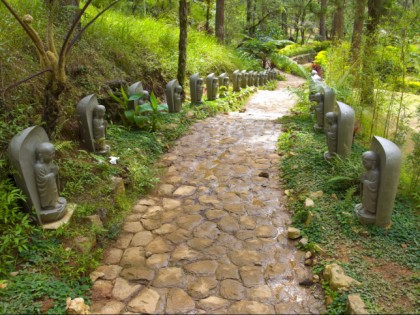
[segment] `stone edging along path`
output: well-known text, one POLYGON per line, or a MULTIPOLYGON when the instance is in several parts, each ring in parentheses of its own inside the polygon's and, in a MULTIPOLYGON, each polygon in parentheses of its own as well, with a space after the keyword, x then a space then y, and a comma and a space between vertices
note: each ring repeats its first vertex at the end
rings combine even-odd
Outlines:
POLYGON ((286 236, 289 215, 282 205, 282 191, 279 186, 278 162, 280 157, 276 154, 276 145, 281 126, 274 120, 286 113, 296 100, 285 87, 289 85, 299 86, 304 80, 288 75, 286 82, 280 82, 277 91, 258 91, 247 103, 245 112, 221 115, 197 122, 192 128, 190 134, 180 138, 170 152, 164 155, 161 162, 167 166, 167 171, 154 191, 135 205, 132 214, 128 216, 122 232, 112 248, 106 251, 102 265, 93 273, 100 277, 94 283, 92 290, 92 312, 105 314, 130 313, 215 313, 242 314, 283 313, 319 313, 325 311, 320 291, 312 294, 310 289, 300 286, 299 282, 310 277, 310 271, 304 265, 304 253, 297 251, 294 245, 286 236))

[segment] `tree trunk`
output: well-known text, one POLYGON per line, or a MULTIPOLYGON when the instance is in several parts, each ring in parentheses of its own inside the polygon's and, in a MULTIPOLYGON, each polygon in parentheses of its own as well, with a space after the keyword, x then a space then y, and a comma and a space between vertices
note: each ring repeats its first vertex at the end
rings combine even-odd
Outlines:
POLYGON ((351 46, 351 50, 352 60, 355 61, 359 58, 360 53, 360 49, 362 38, 364 22, 364 17, 366 5, 367 0, 355 0, 355 13, 354 17, 353 30, 351 46))
POLYGON ((321 0, 321 7, 319 15, 319 34, 321 38, 322 41, 324 41, 327 39, 326 34, 326 16, 327 4, 327 0, 321 0))
POLYGON ((336 5, 336 10, 334 14, 333 21, 333 41, 335 42, 339 42, 343 39, 344 35, 344 0, 337 0, 336 5))
POLYGON ((257 0, 254 0, 253 5, 252 17, 252 21, 251 34, 249 35, 253 36, 255 35, 257 19, 257 0))
POLYGON ((253 23, 253 4, 254 0, 247 0, 247 5, 246 22, 246 34, 249 36, 251 36, 251 27, 253 23))
POLYGON ((287 26, 288 21, 288 17, 286 12, 284 10, 281 15, 282 22, 281 23, 282 29, 285 37, 288 37, 288 24, 287 26))
POLYGON ((216 37, 219 43, 224 43, 224 0, 217 0, 216 5, 216 19, 215 23, 216 33, 216 37))
MULTIPOLYGON (((177 78, 184 91, 184 86, 186 73, 187 53, 187 47, 188 25, 188 0, 179 0, 179 18, 180 26, 179 49, 178 71, 177 78)), ((185 93, 182 93, 182 98, 185 99, 185 93)))
POLYGON ((364 45, 363 58, 362 57, 363 66, 362 64, 364 76, 363 81, 361 85, 361 97, 360 101, 363 106, 374 106, 374 81, 375 63, 371 60, 375 60, 375 47, 377 43, 377 29, 384 11, 383 6, 384 0, 368 0, 368 20, 366 28, 366 44, 364 45))
POLYGON ((210 33, 210 12, 211 0, 207 0, 206 3, 207 1, 206 19, 205 29, 207 33, 210 33))

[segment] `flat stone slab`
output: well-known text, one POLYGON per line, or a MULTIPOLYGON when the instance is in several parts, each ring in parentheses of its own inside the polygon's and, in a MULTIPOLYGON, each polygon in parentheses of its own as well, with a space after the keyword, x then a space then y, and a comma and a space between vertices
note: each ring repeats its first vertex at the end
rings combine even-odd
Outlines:
POLYGON ((246 291, 242 284, 239 281, 228 279, 226 280, 221 281, 220 286, 220 294, 223 298, 231 300, 242 300, 244 296, 246 291))
POLYGON ((184 277, 184 273, 182 269, 183 268, 173 267, 167 267, 169 268, 161 269, 158 272, 158 273, 153 282, 154 287, 166 287, 168 288, 177 286, 181 284, 184 277))
POLYGON ((261 259, 260 255, 257 251, 249 250, 237 250, 230 252, 228 255, 232 262, 233 263, 238 266, 257 265, 261 264, 261 259))
POLYGON ((214 275, 218 264, 216 261, 210 260, 204 260, 200 261, 184 265, 184 269, 188 272, 197 275, 214 275))
POLYGON ((142 281, 149 281, 153 280, 155 273, 155 271, 149 268, 141 266, 134 266, 136 267, 131 267, 125 268, 121 271, 120 276, 127 280, 142 281))
POLYGON ((234 303, 230 308, 229 306, 228 313, 231 314, 275 314, 275 311, 273 306, 254 301, 241 301, 234 303))
POLYGON ((190 186, 184 185, 186 186, 182 186, 175 190, 173 194, 174 196, 178 196, 182 197, 189 196, 193 195, 196 191, 198 189, 194 186, 190 186))
POLYGON ((112 297, 117 300, 122 301, 126 300, 128 298, 134 294, 139 291, 142 286, 137 284, 131 284, 126 280, 122 278, 117 278, 115 281, 114 287, 112 293, 112 297))
POLYGON ((170 314, 185 314, 195 309, 195 303, 193 299, 183 290, 179 288, 171 288, 168 294, 167 301, 166 312, 170 314))
POLYGON ((157 308, 160 297, 159 293, 152 289, 144 288, 135 298, 130 301, 127 307, 129 311, 136 313, 154 314, 157 308))

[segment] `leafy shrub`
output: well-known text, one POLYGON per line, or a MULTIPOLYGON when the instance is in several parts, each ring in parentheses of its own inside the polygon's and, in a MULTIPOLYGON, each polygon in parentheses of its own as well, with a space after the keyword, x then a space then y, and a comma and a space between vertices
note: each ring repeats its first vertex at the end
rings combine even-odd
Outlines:
POLYGON ((15 262, 17 253, 27 249, 28 242, 30 238, 30 234, 36 229, 31 224, 29 214, 23 213, 20 207, 21 203, 25 201, 25 197, 21 191, 12 184, 10 180, 8 179, 0 181, 0 254, 0 274, 5 274, 8 270, 15 262))
POLYGON ((415 94, 420 94, 420 82, 416 81, 408 81, 407 83, 406 81, 406 85, 408 89, 408 90, 415 94))

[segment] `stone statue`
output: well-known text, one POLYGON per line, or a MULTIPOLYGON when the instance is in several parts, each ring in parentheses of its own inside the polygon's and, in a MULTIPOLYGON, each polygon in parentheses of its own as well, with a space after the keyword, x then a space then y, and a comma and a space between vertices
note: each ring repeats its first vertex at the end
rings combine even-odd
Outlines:
POLYGON ((30 212, 35 209, 38 220, 40 224, 44 224, 57 221, 63 218, 67 212, 67 203, 66 199, 59 196, 59 187, 58 168, 53 162, 55 154, 54 146, 50 143, 47 135, 44 129, 38 126, 33 126, 26 129, 12 138, 8 148, 8 154, 11 165, 14 170, 14 177, 17 185, 23 192, 27 198, 25 206, 26 210, 30 212))
POLYGON ((180 112, 180 111, 182 107, 182 96, 183 90, 178 81, 178 80, 175 79, 171 81, 166 85, 166 94, 168 109, 169 113, 175 113, 180 112))
POLYGON ((363 165, 366 169, 365 173, 361 176, 361 203, 357 205, 354 210, 360 222, 366 224, 375 224, 381 227, 388 227, 391 223, 391 217, 399 180, 400 169, 401 165, 401 152, 397 146, 392 142, 386 139, 380 137, 374 136, 371 145, 371 150, 363 153, 362 157, 363 165))
POLYGON ((264 85, 263 73, 261 72, 259 72, 258 75, 258 85, 260 86, 264 85))
POLYGON ((327 86, 320 88, 321 98, 321 99, 318 103, 316 108, 315 109, 316 119, 316 123, 314 126, 314 130, 318 132, 323 131, 326 127, 327 125, 325 113, 332 112, 334 111, 334 106, 336 102, 335 97, 335 91, 327 86))
POLYGON ((135 106, 144 104, 149 102, 149 98, 150 96, 148 91, 143 89, 142 83, 141 82, 137 82, 128 87, 128 97, 130 97, 133 95, 140 94, 142 95, 139 99, 131 101, 129 101, 128 105, 128 109, 132 109, 131 110, 135 109, 135 106))
POLYGON ((246 70, 242 70, 241 73, 241 88, 246 88, 248 83, 248 77, 249 75, 246 70))
POLYGON ((190 77, 190 87, 191 103, 194 104, 201 104, 202 102, 203 88, 203 78, 200 77, 198 72, 190 77))
POLYGON ((85 147, 91 152, 99 154, 104 154, 108 152, 110 148, 106 143, 106 130, 107 124, 104 118, 105 112, 105 108, 103 105, 99 105, 96 95, 92 94, 82 99, 78 104, 76 109, 79 126, 79 130, 82 144, 85 147))
POLYGON ((226 97, 227 92, 229 87, 229 78, 226 73, 222 73, 218 78, 219 82, 219 88, 221 87, 223 86, 225 87, 225 91, 220 91, 220 88, 219 90, 220 94, 220 97, 226 97))
POLYGON ((233 73, 233 91, 235 92, 239 92, 241 89, 241 74, 239 70, 235 70, 233 73))
POLYGON ((93 123, 92 125, 94 142, 95 152, 99 154, 104 154, 110 150, 109 146, 105 143, 106 135, 106 131, 107 123, 104 119, 105 111, 105 107, 102 105, 96 105, 93 111, 93 123))
POLYGON ((325 152, 324 157, 327 160, 331 160, 333 156, 337 153, 337 141, 338 131, 337 118, 337 114, 333 112, 329 112, 325 115, 327 116, 327 120, 328 128, 326 133, 328 150, 329 151, 325 152))
POLYGON ((253 74, 253 85, 256 87, 258 87, 259 83, 259 79, 258 72, 254 71, 253 74))
POLYGON ((217 77, 216 77, 214 73, 212 73, 208 75, 206 79, 207 95, 207 100, 214 100, 217 98, 219 82, 217 77))
POLYGON ((55 155, 55 150, 53 145, 48 142, 41 142, 36 148, 36 162, 34 166, 36 184, 42 210, 53 210, 62 213, 67 203, 65 198, 59 197, 59 192, 58 167, 53 162, 55 155))

